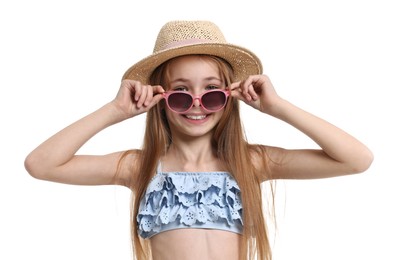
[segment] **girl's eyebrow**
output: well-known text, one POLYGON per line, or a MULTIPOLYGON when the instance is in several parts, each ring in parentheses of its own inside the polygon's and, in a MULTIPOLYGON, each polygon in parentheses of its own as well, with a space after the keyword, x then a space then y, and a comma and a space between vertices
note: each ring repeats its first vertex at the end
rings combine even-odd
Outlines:
POLYGON ((172 80, 170 83, 185 82, 183 83, 188 82, 191 80, 183 78, 177 78, 179 79, 172 80))
POLYGON ((217 77, 212 77, 214 76, 205 78, 206 81, 211 81, 216 80, 220 82, 222 82, 224 81, 217 77))
MULTIPOLYGON (((176 79, 171 81, 170 83, 185 82, 183 83, 190 82, 190 79, 182 78, 178 78, 176 79)), ((207 77, 202 81, 211 81, 216 80, 220 82, 223 82, 223 80, 221 80, 221 79, 217 77, 211 76, 212 77, 207 77)))

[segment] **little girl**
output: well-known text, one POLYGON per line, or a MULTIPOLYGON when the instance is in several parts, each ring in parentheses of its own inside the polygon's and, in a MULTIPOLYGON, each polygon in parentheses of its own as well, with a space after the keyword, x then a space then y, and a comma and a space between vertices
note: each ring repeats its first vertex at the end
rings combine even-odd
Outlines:
POLYGON ((215 259, 223 260, 244 259, 272 260, 262 205, 261 183, 278 179, 303 179, 324 178, 363 172, 368 169, 373 159, 371 151, 362 143, 347 133, 331 124, 299 108, 278 95, 268 77, 262 74, 262 64, 256 55, 245 48, 228 43, 217 26, 209 21, 172 21, 163 26, 157 38, 153 54, 136 63, 124 74, 119 91, 114 99, 97 110, 60 131, 41 144, 26 157, 25 167, 34 178, 72 184, 97 185, 123 185, 132 190, 132 238, 135 259, 176 259, 180 260, 215 259), (321 149, 304 149, 290 150, 263 144, 250 144, 245 139, 241 123, 239 106, 241 102, 291 125, 315 141, 321 149), (133 150, 112 153, 100 156, 75 154, 87 141, 105 128, 136 116, 147 112, 146 129, 142 148, 133 150))

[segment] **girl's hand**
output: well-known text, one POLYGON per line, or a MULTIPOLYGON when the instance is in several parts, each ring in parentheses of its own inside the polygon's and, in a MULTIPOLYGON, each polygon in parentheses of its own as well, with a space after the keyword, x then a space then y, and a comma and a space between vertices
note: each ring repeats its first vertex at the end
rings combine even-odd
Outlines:
POLYGON ((164 97, 160 94, 165 92, 162 86, 158 85, 154 86, 148 85, 143 85, 141 82, 133 80, 122 80, 121 85, 116 97, 112 102, 118 110, 122 112, 123 116, 127 119, 148 111, 164 97))
POLYGON ((233 83, 231 85, 231 94, 232 96, 241 100, 254 108, 259 110, 264 113, 272 115, 274 114, 274 109, 276 105, 281 99, 277 94, 268 76, 264 75, 252 75, 242 81, 233 83))

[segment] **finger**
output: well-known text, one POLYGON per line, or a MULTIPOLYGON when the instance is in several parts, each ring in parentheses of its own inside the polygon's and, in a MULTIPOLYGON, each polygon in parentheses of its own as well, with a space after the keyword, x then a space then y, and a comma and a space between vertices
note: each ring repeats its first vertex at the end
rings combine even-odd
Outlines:
POLYGON ((251 100, 256 100, 259 98, 258 91, 259 86, 257 85, 261 84, 257 81, 259 81, 258 75, 252 75, 254 76, 249 76, 244 82, 243 84, 246 89, 246 93, 245 97, 250 101, 251 100))
POLYGON ((145 109, 149 109, 155 105, 162 99, 165 97, 161 94, 165 92, 165 91, 162 86, 158 85, 154 86, 149 86, 149 88, 147 88, 148 91, 145 103, 144 102, 144 106, 147 108, 145 109))
POLYGON ((158 94, 154 96, 153 97, 150 102, 148 106, 148 108, 152 107, 162 100, 164 98, 162 94, 158 94))
POLYGON ((147 94, 147 90, 148 86, 143 85, 138 91, 139 95, 137 101, 137 105, 136 103, 137 108, 141 108, 143 105, 146 99, 147 94))
POLYGON ((252 99, 251 95, 249 93, 250 84, 249 79, 246 80, 241 83, 241 93, 244 98, 248 101, 251 101, 252 99))
POLYGON ((254 101, 258 99, 258 95, 253 84, 249 85, 248 89, 248 93, 252 100, 254 100, 254 101))
POLYGON ((134 98, 134 102, 135 101, 137 102, 140 98, 141 94, 142 84, 140 82, 136 81, 132 82, 132 85, 131 85, 134 92, 133 94, 134 98))
POLYGON ((239 89, 240 87, 241 82, 239 81, 237 82, 235 82, 231 84, 229 88, 231 91, 239 89))
POLYGON ((164 98, 163 92, 164 93, 165 93, 165 89, 160 85, 157 85, 153 86, 153 94, 152 92, 153 98, 153 102, 154 100, 156 104, 157 103, 162 99, 164 98))
POLYGON ((144 91, 146 95, 144 101, 144 106, 148 106, 152 100, 153 98, 153 87, 149 86, 147 86, 144 91))
POLYGON ((244 90, 243 89, 243 82, 241 81, 237 81, 239 82, 232 83, 230 86, 230 88, 231 94, 229 94, 235 98, 238 98, 243 101, 246 101, 246 95, 243 94, 244 90))
POLYGON ((157 85, 153 86, 153 93, 154 95, 161 94, 165 92, 165 89, 160 85, 157 85))

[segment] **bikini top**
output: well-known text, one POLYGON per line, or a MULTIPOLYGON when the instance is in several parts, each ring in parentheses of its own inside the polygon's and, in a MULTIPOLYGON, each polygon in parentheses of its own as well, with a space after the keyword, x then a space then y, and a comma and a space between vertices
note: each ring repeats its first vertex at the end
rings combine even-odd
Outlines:
POLYGON ((161 232, 175 229, 186 228, 197 228, 225 230, 241 234, 243 226, 242 219, 242 206, 239 186, 233 177, 227 172, 162 172, 160 162, 157 168, 157 173, 151 180, 144 195, 141 200, 138 211, 137 218, 138 234, 143 238, 149 238, 161 232))

